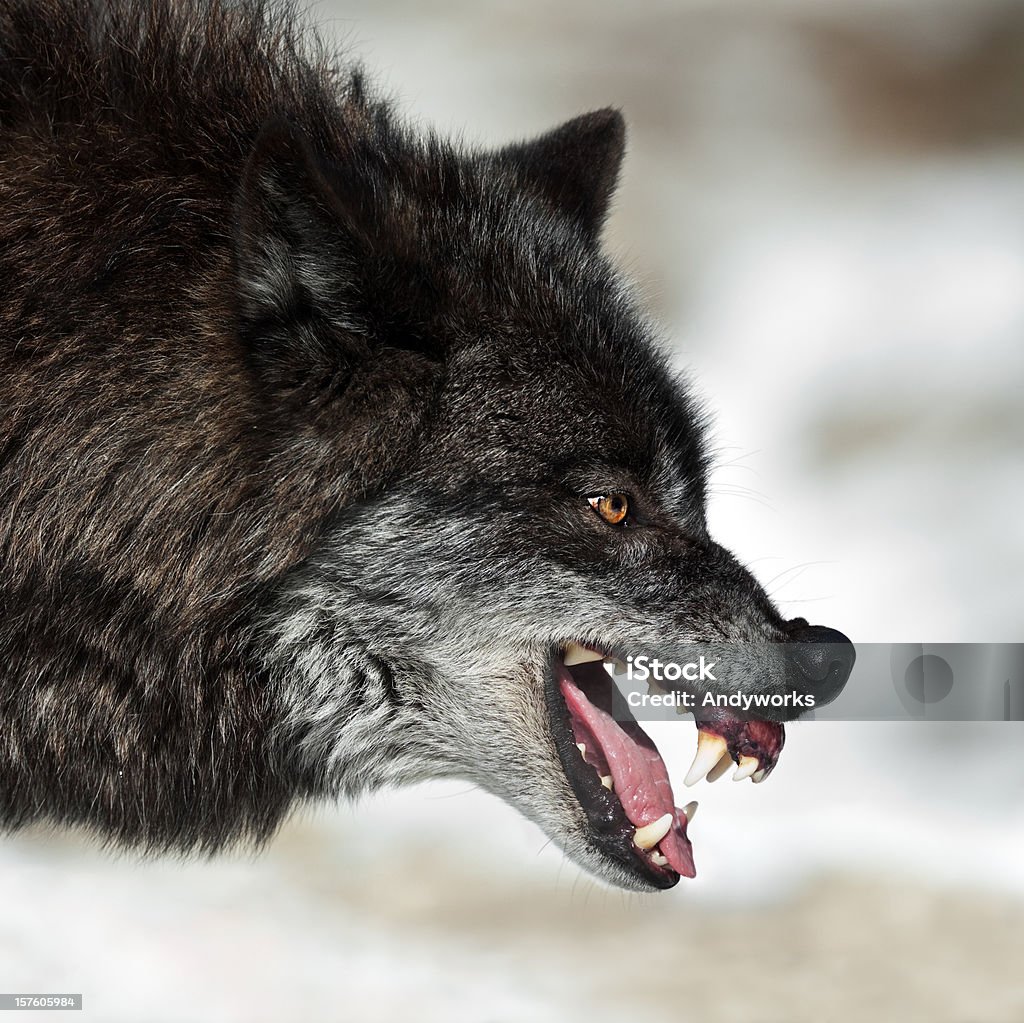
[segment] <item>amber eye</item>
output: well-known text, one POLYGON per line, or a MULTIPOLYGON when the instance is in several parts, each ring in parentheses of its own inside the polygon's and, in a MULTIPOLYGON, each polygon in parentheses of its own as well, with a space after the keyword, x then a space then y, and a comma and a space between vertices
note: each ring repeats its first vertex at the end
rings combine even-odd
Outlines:
POLYGON ((595 512, 608 523, 616 526, 624 523, 629 513, 629 502, 626 495, 618 493, 603 495, 596 495, 587 498, 588 502, 595 512))

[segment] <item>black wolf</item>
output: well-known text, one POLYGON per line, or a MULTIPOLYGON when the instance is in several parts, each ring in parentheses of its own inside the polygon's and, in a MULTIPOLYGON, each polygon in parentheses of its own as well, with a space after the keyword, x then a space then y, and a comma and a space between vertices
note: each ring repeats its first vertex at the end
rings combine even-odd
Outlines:
MULTIPOLYGON (((638 651, 670 657, 686 642, 800 642, 789 659, 767 658, 748 688, 836 695, 850 672, 852 650, 840 634, 781 617, 751 575, 709 537, 704 510, 708 461, 699 409, 672 372, 598 241, 625 146, 623 118, 611 109, 584 115, 533 141, 477 152, 406 128, 352 65, 339 65, 284 7, 194 0, 0 0, 0 821, 10 829, 37 822, 85 826, 110 841, 144 848, 213 850, 235 839, 264 840, 296 802, 433 776, 469 777, 536 820, 576 861, 612 882, 638 889, 666 888, 693 871, 684 812, 675 809, 660 757, 635 723, 613 721, 599 693, 600 660, 638 651)), ((775 764, 783 726, 704 716, 696 776, 735 760, 758 780, 775 764)))

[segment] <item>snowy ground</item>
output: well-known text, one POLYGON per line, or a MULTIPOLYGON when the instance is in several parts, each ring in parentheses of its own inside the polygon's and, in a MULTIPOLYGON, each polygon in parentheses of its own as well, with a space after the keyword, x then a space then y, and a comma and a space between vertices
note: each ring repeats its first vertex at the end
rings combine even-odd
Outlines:
MULTIPOLYGON (((1024 586, 1024 402, 1024 115, 1006 97, 1024 60, 1024 3, 865 3, 649 1, 639 5, 445 2, 356 0, 319 8, 423 121, 486 143, 527 135, 592 106, 623 105, 631 127, 630 158, 608 241, 634 275, 714 410, 720 459, 711 518, 716 535, 753 566, 788 612, 838 626, 858 641, 1020 641, 1024 586)), ((694 839, 700 878, 670 894, 647 900, 601 889, 562 861, 539 833, 493 799, 460 786, 429 786, 294 820, 266 856, 186 864, 113 859, 66 836, 26 835, 0 843, 0 990, 82 991, 93 1020, 617 1020, 630 1011, 651 1019, 774 1021, 878 1019, 988 1021, 1024 1019, 1024 991, 1016 958, 1024 916, 1024 731, 1017 725, 808 724, 793 727, 779 769, 765 786, 702 785, 694 839)), ((692 725, 657 735, 678 774, 693 753, 692 725)))

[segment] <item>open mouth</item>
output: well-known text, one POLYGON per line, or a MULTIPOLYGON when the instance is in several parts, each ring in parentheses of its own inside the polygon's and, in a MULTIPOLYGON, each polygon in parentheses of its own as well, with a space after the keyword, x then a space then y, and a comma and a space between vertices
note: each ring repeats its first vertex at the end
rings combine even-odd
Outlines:
MULTIPOLYGON (((609 673, 623 666, 615 657, 572 642, 553 654, 549 701, 554 739, 568 779, 587 816, 594 842, 603 853, 651 886, 664 889, 674 886, 681 876, 696 877, 692 847, 687 830, 698 804, 676 807, 668 772, 657 747, 624 707, 612 708, 613 682, 609 673)), ((690 787, 705 778, 714 782, 735 764, 734 780, 763 781, 774 767, 784 742, 784 729, 780 723, 744 720, 717 709, 713 714, 697 718, 698 738, 696 755, 683 783, 690 787)))

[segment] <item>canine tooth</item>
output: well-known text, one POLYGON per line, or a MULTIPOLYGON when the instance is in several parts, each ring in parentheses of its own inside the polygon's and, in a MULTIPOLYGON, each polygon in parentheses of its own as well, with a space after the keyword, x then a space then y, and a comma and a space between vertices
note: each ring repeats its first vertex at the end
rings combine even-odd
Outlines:
POLYGON ((668 860, 660 853, 655 850, 655 851, 651 853, 651 861, 658 866, 668 866, 668 860))
POLYGON ((586 648, 576 643, 569 643, 566 648, 563 658, 563 662, 567 667, 587 663, 604 660, 602 655, 586 648))
POLYGON ((692 786, 707 775, 707 774, 727 752, 727 745, 725 739, 702 729, 698 731, 697 751, 693 762, 684 780, 685 786, 692 786))
POLYGON ((586 753, 586 747, 584 743, 577 743, 576 745, 581 755, 581 756, 585 757, 586 753))
POLYGON ((608 790, 613 790, 613 779, 611 775, 607 775, 605 776, 601 776, 600 780, 602 785, 608 790))
POLYGON ((756 757, 748 756, 741 756, 739 762, 738 766, 733 778, 734 781, 742 781, 754 774, 758 770, 759 762, 756 757))
POLYGON ((650 850, 661 841, 669 831, 674 819, 672 813, 666 813, 657 820, 641 828, 637 828, 633 837, 633 841, 636 846, 644 850, 650 850))
POLYGON ((767 769, 762 768, 754 773, 752 776, 752 780, 755 784, 759 783, 763 781, 767 775, 767 769))
POLYGON ((715 782, 721 777, 733 766, 734 762, 730 754, 726 753, 721 757, 716 765, 707 773, 707 782, 715 782))
POLYGON ((693 820, 697 811, 698 805, 697 801, 692 801, 682 808, 683 812, 687 819, 688 824, 693 820))

